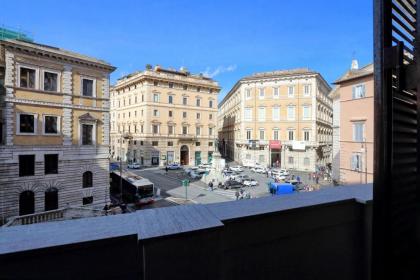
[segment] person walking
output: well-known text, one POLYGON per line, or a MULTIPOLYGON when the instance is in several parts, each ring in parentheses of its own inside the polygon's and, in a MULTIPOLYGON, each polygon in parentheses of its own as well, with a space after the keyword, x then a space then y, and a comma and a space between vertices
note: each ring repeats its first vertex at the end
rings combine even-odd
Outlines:
POLYGON ((165 168, 166 174, 168 174, 168 167, 166 165, 165 168))
POLYGON ((236 200, 240 199, 239 198, 239 192, 237 189, 235 193, 236 200))
POLYGON ((213 191, 213 181, 210 181, 208 185, 211 191, 213 191))

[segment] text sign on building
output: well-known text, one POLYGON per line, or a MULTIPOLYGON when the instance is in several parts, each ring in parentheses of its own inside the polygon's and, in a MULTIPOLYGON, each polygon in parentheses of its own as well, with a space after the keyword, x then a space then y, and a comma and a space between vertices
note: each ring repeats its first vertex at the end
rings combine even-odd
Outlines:
POLYGON ((281 142, 277 140, 270 140, 269 143, 270 149, 281 149, 281 142))
POLYGON ((292 149, 295 150, 305 150, 306 148, 305 142, 303 141, 293 141, 292 145, 292 149))

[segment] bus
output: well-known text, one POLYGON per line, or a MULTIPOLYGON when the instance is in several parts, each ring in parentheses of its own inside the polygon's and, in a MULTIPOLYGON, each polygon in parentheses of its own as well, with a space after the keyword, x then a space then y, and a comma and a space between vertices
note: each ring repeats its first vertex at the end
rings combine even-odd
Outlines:
POLYGON ((154 184, 147 179, 128 171, 124 170, 122 171, 122 175, 120 178, 120 171, 115 170, 110 173, 110 187, 111 195, 118 196, 118 198, 121 194, 120 182, 122 176, 122 203, 133 203, 137 205, 148 204, 154 202, 154 184))

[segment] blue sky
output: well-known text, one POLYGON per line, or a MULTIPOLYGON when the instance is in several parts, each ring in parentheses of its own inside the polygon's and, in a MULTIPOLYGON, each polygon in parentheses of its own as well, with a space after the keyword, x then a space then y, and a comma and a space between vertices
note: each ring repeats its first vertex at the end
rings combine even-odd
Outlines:
POLYGON ((115 1, 49 1, 12 1, 0 0, 0 5, 5 13, 0 13, 0 24, 19 28, 30 32, 37 42, 60 47, 106 60, 118 68, 111 76, 112 82, 123 75, 138 70, 143 70, 146 63, 177 68, 185 66, 193 73, 206 73, 214 76, 223 88, 219 98, 220 100, 241 77, 257 72, 303 67, 308 67, 321 73, 330 84, 348 69, 353 57, 357 58, 361 66, 373 61, 373 12, 372 1, 361 0, 343 1, 322 0, 316 1, 266 0, 233 1, 226 0, 202 1, 183 0, 127 1, 123 0, 115 1))

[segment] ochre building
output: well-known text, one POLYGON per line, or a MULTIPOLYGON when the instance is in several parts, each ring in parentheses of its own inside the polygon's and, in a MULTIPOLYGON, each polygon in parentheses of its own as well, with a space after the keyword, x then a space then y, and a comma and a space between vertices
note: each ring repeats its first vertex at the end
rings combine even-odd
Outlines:
POLYGON ((0 188, 0 218, 29 214, 58 209, 69 206, 102 207, 109 198, 108 192, 109 186, 109 75, 115 68, 106 62, 54 47, 33 43, 14 40, 0 41, 0 188))
POLYGON ((259 73, 240 79, 233 87, 219 105, 218 124, 219 146, 223 155, 241 164, 251 166, 258 163, 264 166, 272 166, 307 171, 315 171, 317 167, 330 165, 331 161, 332 135, 332 102, 328 95, 331 89, 328 84, 319 73, 306 69, 287 70, 259 73))
POLYGON ((152 67, 148 64, 144 71, 136 72, 119 79, 111 91, 111 157, 115 160, 121 159, 125 162, 136 162, 144 166, 161 166, 175 162, 184 165, 197 165, 203 162, 211 162, 212 155, 215 150, 217 133, 216 129, 217 117, 217 98, 220 88, 217 82, 202 75, 196 75, 189 73, 184 67, 179 70, 165 69, 159 66, 152 67))

